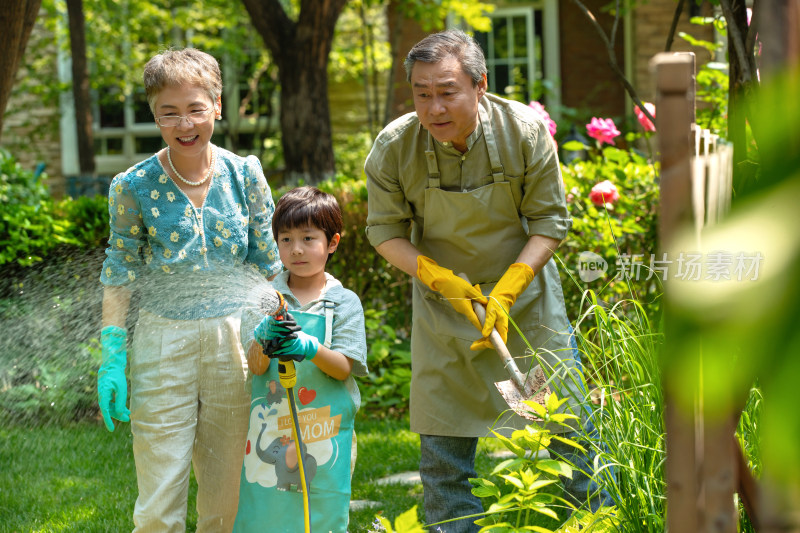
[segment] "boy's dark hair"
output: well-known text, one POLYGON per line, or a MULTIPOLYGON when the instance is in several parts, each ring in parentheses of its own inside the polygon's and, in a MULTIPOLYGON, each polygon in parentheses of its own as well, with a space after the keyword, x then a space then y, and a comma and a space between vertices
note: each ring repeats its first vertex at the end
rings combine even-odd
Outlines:
POLYGON ((282 196, 277 203, 272 220, 272 226, 273 236, 277 239, 278 233, 283 230, 309 226, 318 228, 324 232, 329 243, 335 234, 341 234, 343 226, 342 214, 337 201, 334 196, 311 186, 303 186, 291 190, 282 196))

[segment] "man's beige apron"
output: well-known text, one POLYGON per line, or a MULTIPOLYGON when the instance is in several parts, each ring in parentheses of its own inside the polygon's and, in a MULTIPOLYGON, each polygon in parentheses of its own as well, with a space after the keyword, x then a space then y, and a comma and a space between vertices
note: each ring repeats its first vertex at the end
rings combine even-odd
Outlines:
MULTIPOLYGON (((411 415, 411 430, 421 434, 470 437, 485 436, 491 428, 526 426, 525 420, 511 413, 493 383, 509 378, 495 350, 471 351, 469 347, 481 334, 440 295, 414 279, 413 296, 411 415)), ((425 192, 424 229, 412 233, 412 241, 423 254, 457 273, 466 273, 472 283, 480 283, 482 292, 487 295, 509 266, 514 262, 529 239, 518 207, 513 198, 510 184, 504 175, 491 125, 484 110, 480 107, 480 120, 492 170, 493 183, 465 192, 444 191, 440 187, 438 164, 430 135, 426 152, 428 168, 428 185, 425 192)), ((508 346, 523 373, 539 362, 548 376, 552 373, 549 368, 565 370, 575 368, 569 343, 568 326, 560 280, 552 258, 511 308, 511 317, 537 352, 538 359, 531 357, 525 343, 510 323, 508 346)), ((550 385, 563 398, 569 389, 574 398, 583 398, 573 371, 571 377, 550 385)))

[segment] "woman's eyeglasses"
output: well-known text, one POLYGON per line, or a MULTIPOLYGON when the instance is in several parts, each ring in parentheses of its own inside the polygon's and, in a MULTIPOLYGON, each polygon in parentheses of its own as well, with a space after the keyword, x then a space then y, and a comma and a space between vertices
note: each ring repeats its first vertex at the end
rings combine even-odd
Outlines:
POLYGON ((195 125, 204 123, 208 121, 209 113, 213 111, 213 109, 192 112, 185 115, 166 115, 155 117, 157 124, 162 127, 175 127, 179 125, 184 118, 191 124, 195 125))

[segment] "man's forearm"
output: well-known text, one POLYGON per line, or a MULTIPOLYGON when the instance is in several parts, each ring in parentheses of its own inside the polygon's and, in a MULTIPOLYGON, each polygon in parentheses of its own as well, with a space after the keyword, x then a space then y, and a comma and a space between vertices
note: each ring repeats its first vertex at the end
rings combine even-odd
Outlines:
POLYGON ((417 271, 417 257, 421 254, 417 248, 407 239, 403 238, 394 238, 380 244, 375 247, 376 251, 390 263, 412 277, 416 277, 417 271))
POLYGON ((534 273, 538 273, 543 269, 545 264, 548 262, 559 245, 561 241, 560 240, 540 235, 532 235, 517 258, 516 262, 528 264, 533 269, 534 273))

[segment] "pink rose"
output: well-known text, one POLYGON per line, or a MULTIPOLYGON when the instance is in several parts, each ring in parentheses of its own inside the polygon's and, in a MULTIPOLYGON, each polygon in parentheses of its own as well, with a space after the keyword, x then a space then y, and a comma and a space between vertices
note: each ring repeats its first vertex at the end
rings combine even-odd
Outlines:
MULTIPOLYGON (((638 120, 641 125, 646 132, 655 132, 656 129, 653 123, 644 113, 637 105, 634 109, 638 120)), ((654 104, 648 102, 644 102, 644 106, 647 111, 655 118, 655 113, 656 113, 654 104)))
POLYGON ((551 118, 549 114, 541 103, 537 101, 532 101, 528 104, 545 123, 551 136, 555 136, 557 129, 557 125, 551 118))
POLYGON ((614 204, 619 200, 620 196, 615 185, 608 180, 596 184, 590 191, 589 198, 594 205, 600 207, 607 203, 614 204))
POLYGON ((602 119, 595 117, 593 117, 590 123, 586 125, 588 135, 602 143, 604 142, 615 146, 614 137, 621 135, 620 134, 612 119, 602 119))

